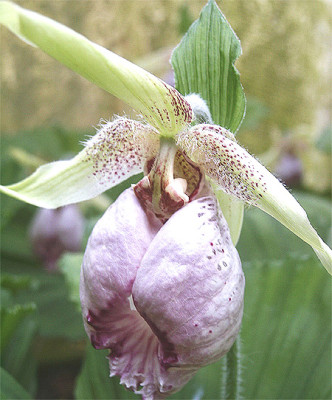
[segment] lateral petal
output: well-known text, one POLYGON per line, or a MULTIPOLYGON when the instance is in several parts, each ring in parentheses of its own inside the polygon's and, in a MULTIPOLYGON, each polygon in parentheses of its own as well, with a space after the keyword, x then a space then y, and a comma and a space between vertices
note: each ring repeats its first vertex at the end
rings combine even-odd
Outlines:
POLYGON ((26 179, 10 186, 0 186, 0 191, 10 196, 34 205, 45 208, 55 208, 69 204, 90 199, 94 197, 131 176, 142 171, 146 161, 156 156, 159 146, 159 136, 154 129, 141 123, 123 118, 119 118, 102 126, 98 133, 89 140, 83 150, 71 160, 53 162, 42 166, 26 179))
POLYGON ((332 274, 332 251, 321 239, 310 223, 304 210, 283 185, 261 164, 237 143, 229 138, 229 133, 226 129, 212 125, 196 125, 189 130, 181 133, 177 136, 177 144, 191 160, 198 164, 206 174, 216 182, 226 193, 234 196, 241 200, 260 208, 275 218, 312 247, 328 272, 332 274))

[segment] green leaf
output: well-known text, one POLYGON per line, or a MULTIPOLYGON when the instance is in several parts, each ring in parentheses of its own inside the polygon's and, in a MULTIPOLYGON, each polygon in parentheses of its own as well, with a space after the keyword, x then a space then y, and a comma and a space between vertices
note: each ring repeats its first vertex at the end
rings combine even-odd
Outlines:
POLYGON ((15 301, 23 303, 33 300, 37 307, 36 311, 33 317, 37 324, 41 336, 49 338, 60 337, 73 340, 85 338, 85 334, 82 322, 81 314, 69 299, 68 291, 62 274, 51 274, 44 270, 35 268, 7 257, 3 257, 3 270, 7 271, 9 270, 18 274, 29 273, 33 280, 34 284, 31 288, 18 292, 15 297, 15 301))
POLYGON ((329 280, 316 259, 304 257, 294 257, 282 261, 249 263, 245 265, 246 287, 244 317, 241 335, 243 351, 243 392, 248 399, 329 399, 331 394, 330 390, 331 352, 330 324, 331 318, 331 293, 329 280))
POLYGON ((79 310, 81 310, 79 289, 80 285, 80 274, 83 257, 82 253, 75 254, 73 253, 65 253, 59 261, 59 267, 65 278, 65 279, 69 294, 69 299, 76 305, 79 310))
POLYGON ((199 18, 191 27, 178 46, 174 50, 171 61, 175 74, 176 88, 183 94, 198 93, 208 104, 214 123, 222 126, 234 133, 238 130, 245 113, 245 98, 239 75, 234 63, 241 53, 240 41, 217 6, 214 0, 210 0, 201 13, 199 18))
POLYGON ((30 286, 32 282, 31 277, 26 275, 22 275, 18 276, 13 274, 12 274, 5 273, 1 274, 0 282, 1 288, 4 288, 9 290, 15 294, 18 291, 26 288, 30 286))
POLYGON ((191 111, 184 99, 171 87, 139 67, 96 44, 72 30, 52 20, 34 12, 27 10, 7 1, 0 1, 0 22, 23 40, 39 48, 85 78, 124 101, 140 113, 155 127, 166 136, 173 136, 191 120, 191 111))
POLYGON ((19 324, 25 317, 33 312, 36 308, 35 304, 31 303, 29 304, 24 304, 22 305, 18 304, 5 308, 1 308, 1 351, 4 348, 10 339, 11 336, 19 324))
POLYGON ((36 337, 37 329, 36 323, 31 316, 24 321, 15 331, 3 352, 1 358, 1 364, 23 387, 25 389, 32 395, 36 394, 37 384, 37 362, 35 356, 34 342, 36 337))
POLYGON ((2 368, 0 368, 0 381, 1 385, 0 390, 0 396, 2 400, 13 400, 13 399, 17 400, 21 399, 23 400, 32 399, 32 398, 26 390, 6 371, 2 368))
POLYGON ((74 340, 83 338, 85 335, 81 315, 69 300, 68 291, 62 275, 51 275, 46 272, 44 272, 39 275, 40 283, 38 290, 34 292, 30 291, 30 295, 34 300, 37 306, 37 311, 36 316, 39 330, 41 335, 47 337, 61 337, 74 340))

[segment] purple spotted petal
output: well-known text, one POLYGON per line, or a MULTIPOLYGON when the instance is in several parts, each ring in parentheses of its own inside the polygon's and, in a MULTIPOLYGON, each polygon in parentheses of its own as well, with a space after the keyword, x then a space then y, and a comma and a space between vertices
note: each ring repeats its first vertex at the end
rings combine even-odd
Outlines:
POLYGON ((206 197, 192 202, 178 211, 163 225, 151 215, 147 217, 131 189, 127 189, 109 209, 96 226, 89 240, 82 267, 81 284, 81 299, 85 328, 95 348, 110 348, 110 374, 120 376, 120 382, 146 399, 158 399, 177 391, 191 378, 200 367, 216 360, 228 351, 235 339, 241 323, 243 302, 244 280, 239 258, 232 244, 225 221, 218 211, 216 200, 212 197, 206 197))

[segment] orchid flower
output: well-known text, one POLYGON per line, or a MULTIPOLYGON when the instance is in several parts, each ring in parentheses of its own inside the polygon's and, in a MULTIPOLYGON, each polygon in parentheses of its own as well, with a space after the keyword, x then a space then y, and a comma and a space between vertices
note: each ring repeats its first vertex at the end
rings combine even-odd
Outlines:
POLYGON ((182 96, 178 91, 144 70, 58 23, 3 0, 0 4, 0 22, 25 41, 41 49, 65 65, 133 107, 141 116, 138 122, 122 117, 101 125, 96 135, 87 141, 83 150, 71 160, 53 162, 40 167, 29 178, 9 186, 1 186, 2 193, 40 207, 54 208, 90 199, 137 173, 144 172, 144 177, 138 184, 124 192, 97 224, 89 240, 82 267, 81 284, 81 301, 85 327, 94 347, 110 349, 110 375, 120 375, 123 384, 147 398, 158 398, 180 389, 201 366, 215 361, 229 350, 238 332, 242 317, 244 280, 240 262, 235 247, 241 228, 241 213, 226 213, 223 217, 213 191, 220 190, 237 201, 258 207, 275 218, 312 247, 327 270, 331 273, 332 253, 310 224, 305 212, 284 186, 253 157, 237 143, 232 132, 213 123, 208 107, 199 95, 182 96))
MULTIPOLYGON (((310 224, 305 212, 284 186, 253 157, 235 141, 233 134, 222 127, 211 124, 191 125, 195 117, 189 102, 176 90, 146 71, 96 44, 68 28, 50 19, 3 0, 0 4, 0 22, 22 39, 34 46, 38 47, 87 79, 111 93, 131 106, 142 116, 146 123, 120 118, 103 126, 80 153, 71 160, 54 162, 38 168, 35 173, 21 182, 8 186, 1 186, 1 191, 15 198, 40 207, 54 208, 92 198, 131 176, 144 170, 149 177, 142 182, 142 188, 151 184, 150 193, 155 211, 161 211, 162 204, 158 204, 161 192, 169 197, 178 196, 176 202, 182 205, 190 200, 206 176, 217 184, 218 188, 240 200, 260 208, 275 218, 312 247, 327 270, 331 273, 332 255, 331 249, 322 241, 310 224), (158 171, 165 160, 167 161, 162 174, 158 171)), ((197 106, 198 110, 204 110, 204 106, 197 106)))

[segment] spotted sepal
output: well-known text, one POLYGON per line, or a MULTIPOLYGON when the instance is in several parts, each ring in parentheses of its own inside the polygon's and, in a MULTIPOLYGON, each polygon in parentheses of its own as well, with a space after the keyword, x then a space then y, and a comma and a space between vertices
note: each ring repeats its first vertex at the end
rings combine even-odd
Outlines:
POLYGON ((226 129, 213 125, 197 125, 178 135, 177 140, 178 145, 190 159, 199 165, 201 169, 227 193, 245 202, 260 208, 275 218, 312 247, 326 269, 331 273, 332 269, 332 251, 321 239, 311 225, 304 210, 283 185, 261 164, 237 143, 229 138, 229 133, 226 129))
POLYGON ((15 198, 40 207, 49 208, 54 208, 90 199, 96 196, 133 175, 142 172, 145 163, 156 156, 159 146, 159 136, 154 129, 138 122, 123 118, 102 125, 97 134, 87 141, 85 148, 71 160, 53 162, 40 167, 29 177, 22 181, 10 186, 0 186, 0 191, 15 198))

